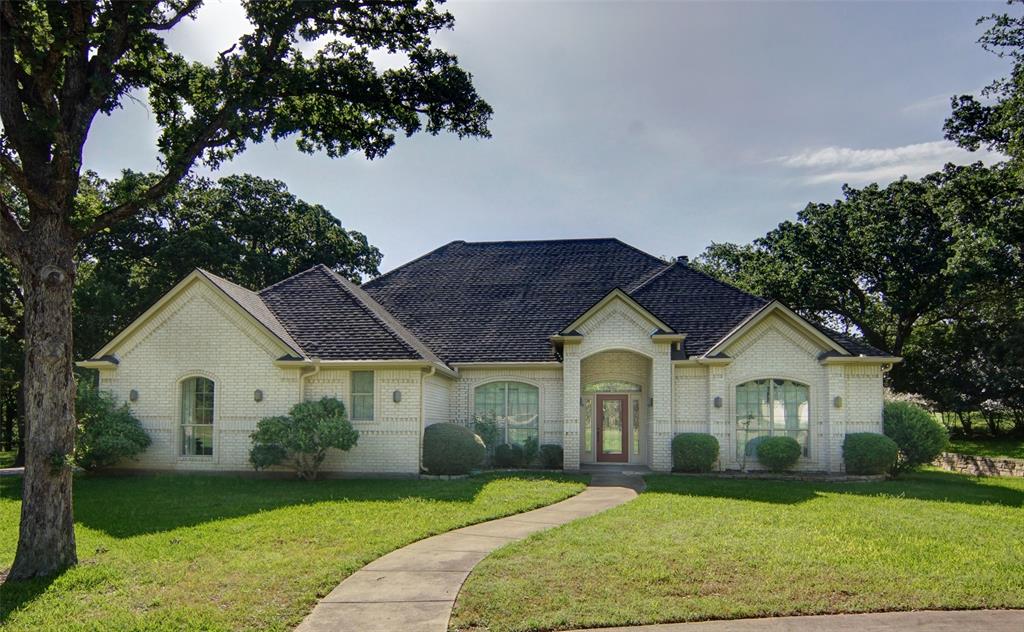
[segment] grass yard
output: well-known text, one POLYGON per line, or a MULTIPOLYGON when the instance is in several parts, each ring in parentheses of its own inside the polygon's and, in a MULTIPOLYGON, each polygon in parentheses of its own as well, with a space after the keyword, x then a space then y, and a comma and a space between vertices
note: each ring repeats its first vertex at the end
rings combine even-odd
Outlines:
POLYGON ((950 439, 949 451, 957 453, 991 457, 1004 457, 1024 459, 1024 439, 1009 437, 999 437, 995 438, 984 436, 973 438, 954 437, 950 439))
POLYGON ((1024 607, 1024 479, 981 479, 930 470, 898 481, 875 483, 820 483, 733 480, 662 475, 648 477, 648 490, 634 501, 594 517, 539 534, 495 552, 473 571, 457 602, 451 626, 459 630, 545 630, 777 615, 941 608, 1024 607))
MULTIPOLYGON (((76 533, 80 564, 53 580, 0 585, 0 628, 7 630, 284 630, 296 625, 322 596, 353 571, 382 554, 429 535, 559 501, 584 489, 583 478, 557 475, 497 474, 452 481, 389 480, 334 480, 313 482, 208 476, 82 477, 75 480, 76 533)), ((20 478, 0 478, 0 569, 9 568, 15 552, 20 508, 20 478)))
POLYGON ((0 468, 5 468, 12 467, 14 463, 16 455, 16 451, 0 451, 0 468))

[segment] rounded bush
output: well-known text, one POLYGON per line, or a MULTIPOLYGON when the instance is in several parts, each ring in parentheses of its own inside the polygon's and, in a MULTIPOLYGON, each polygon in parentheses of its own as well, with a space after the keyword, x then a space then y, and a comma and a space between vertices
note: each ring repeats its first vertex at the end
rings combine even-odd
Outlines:
POLYGON ((899 450, 897 445, 891 438, 875 433, 854 433, 846 435, 843 446, 843 455, 847 474, 882 474, 888 472, 896 462, 899 450))
POLYGON ((759 462, 775 473, 787 470, 796 464, 802 453, 802 449, 796 439, 786 436, 765 437, 758 445, 756 453, 759 462))
POLYGON ((501 444, 495 449, 494 458, 494 463, 496 467, 509 468, 523 467, 525 462, 525 455, 522 447, 515 444, 501 444))
POLYGON ((890 470, 893 475, 910 470, 931 462, 948 447, 948 434, 938 421, 926 410, 909 402, 886 402, 884 406, 884 434, 893 440, 899 448, 899 458, 890 470))
POLYGON ((437 475, 458 475, 467 473, 481 464, 485 456, 486 449, 481 438, 466 427, 451 423, 438 423, 425 427, 423 439, 423 466, 429 473, 437 475))
POLYGON ((74 461, 81 469, 92 470, 112 466, 123 460, 134 458, 152 444, 150 438, 127 404, 118 404, 110 394, 95 388, 83 380, 78 386, 75 405, 76 429, 74 461))
POLYGON ((550 469, 561 469, 564 464, 564 455, 563 446, 556 444, 545 444, 540 446, 540 460, 542 467, 550 469))
POLYGON ((719 454, 719 443, 714 436, 702 433, 682 433, 675 436, 672 441, 672 448, 673 470, 684 472, 710 472, 719 454))

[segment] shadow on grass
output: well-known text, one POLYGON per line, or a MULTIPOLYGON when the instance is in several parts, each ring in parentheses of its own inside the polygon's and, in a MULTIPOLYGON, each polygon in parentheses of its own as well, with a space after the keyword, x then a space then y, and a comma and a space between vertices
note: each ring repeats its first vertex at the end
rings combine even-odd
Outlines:
POLYGON ((888 497, 979 505, 991 504, 1012 507, 1024 507, 1024 482, 1011 479, 985 479, 947 472, 927 471, 905 475, 897 479, 873 483, 840 483, 746 479, 731 479, 708 477, 658 475, 648 476, 646 493, 663 493, 742 500, 782 504, 795 504, 810 501, 824 494, 843 494, 863 496, 888 497))
POLYGON ((64 571, 52 576, 22 581, 7 581, 6 576, 0 584, 0 624, 6 623, 11 614, 44 594, 53 583, 63 576, 64 571))
MULTIPOLYGON (((74 510, 76 523, 122 538, 161 532, 290 506, 335 501, 387 502, 413 498, 441 502, 472 502, 488 483, 500 479, 535 480, 539 478, 561 478, 557 475, 525 472, 484 474, 450 481, 406 479, 336 479, 312 481, 184 474, 126 475, 97 475, 77 476, 74 482, 74 510)), ((21 479, 8 486, 3 491, 3 498, 20 498, 21 479)))

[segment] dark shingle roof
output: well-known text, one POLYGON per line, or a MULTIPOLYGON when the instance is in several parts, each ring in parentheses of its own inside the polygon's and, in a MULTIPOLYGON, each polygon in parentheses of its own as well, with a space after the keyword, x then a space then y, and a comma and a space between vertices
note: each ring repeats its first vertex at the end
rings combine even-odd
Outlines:
POLYGON ((447 362, 526 361, 550 361, 556 359, 548 337, 564 327, 615 287, 626 287, 666 266, 665 262, 616 239, 498 242, 452 242, 365 284, 364 289, 447 362))
MULTIPOLYGON (((501 242, 452 242, 359 287, 321 264, 256 293, 202 270, 204 275, 300 355, 328 360, 373 360, 414 359, 435 362, 509 362, 557 360, 548 336, 561 331, 615 288, 625 291, 643 308, 686 337, 682 357, 702 355, 745 320, 770 303, 681 264, 670 264, 615 239, 501 242)), ((857 339, 819 326, 820 330, 854 355, 887 355, 857 339)))
POLYGON ((631 294, 637 301, 671 326, 675 331, 686 334, 684 345, 687 355, 701 355, 706 352, 750 315, 768 303, 765 299, 751 295, 686 266, 678 264, 668 267, 633 290, 631 294))
POLYGON ((274 313, 307 356, 328 360, 370 360, 421 359, 436 361, 436 357, 410 333, 387 314, 358 287, 337 275, 323 265, 319 265, 260 291, 259 296, 274 313))

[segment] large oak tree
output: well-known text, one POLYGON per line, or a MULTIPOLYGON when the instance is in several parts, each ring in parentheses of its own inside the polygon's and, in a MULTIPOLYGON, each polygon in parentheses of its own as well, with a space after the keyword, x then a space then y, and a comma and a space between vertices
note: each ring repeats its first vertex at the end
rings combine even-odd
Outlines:
POLYGON ((0 198, 0 248, 18 269, 24 298, 25 371, 23 388, 28 436, 19 542, 9 578, 21 579, 50 574, 76 562, 69 457, 73 449, 72 296, 78 242, 137 214, 144 206, 166 195, 199 162, 214 168, 258 141, 293 137, 302 151, 323 151, 333 158, 357 150, 372 159, 388 153, 398 133, 451 131, 461 136, 486 136, 491 109, 476 93, 469 74, 459 67, 456 57, 432 45, 432 34, 453 25, 453 17, 431 1, 319 1, 265 0, 244 2, 249 30, 210 64, 189 60, 169 47, 163 36, 197 14, 200 0, 92 1, 1 1, 0 12, 0 172, 27 202, 24 212, 9 198, 0 198), (160 132, 157 143, 163 172, 137 195, 110 208, 76 203, 83 166, 83 151, 96 115, 113 113, 127 98, 146 98, 160 132), (375 49, 404 55, 405 65, 381 72, 369 58, 375 49))

